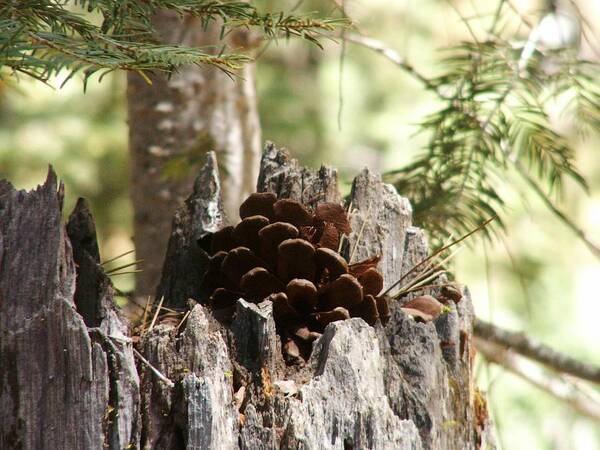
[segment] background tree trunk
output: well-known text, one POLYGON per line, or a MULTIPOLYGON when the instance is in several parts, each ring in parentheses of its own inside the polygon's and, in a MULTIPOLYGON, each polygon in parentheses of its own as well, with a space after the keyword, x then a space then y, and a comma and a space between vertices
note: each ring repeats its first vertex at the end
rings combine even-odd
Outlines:
MULTIPOLYGON (((52 171, 45 185, 29 193, 15 191, 9 183, 0 183, 0 361, 0 447, 24 449, 84 448, 205 449, 411 449, 494 449, 484 398, 473 384, 473 310, 467 291, 463 300, 430 324, 417 323, 392 302, 390 322, 372 327, 357 318, 329 324, 315 344, 307 364, 289 366, 284 362, 269 300, 255 305, 239 299, 232 324, 223 323, 207 306, 187 299, 203 300, 194 290, 204 276, 206 256, 198 248, 198 238, 222 225, 219 178, 215 153, 210 153, 189 197, 176 212, 159 292, 170 309, 185 305, 190 312, 185 323, 162 315, 133 343, 112 302, 112 289, 99 264, 93 222, 84 202, 79 202, 65 229, 61 224, 62 192, 52 171), (136 368, 133 363, 133 353, 139 352, 136 368)), ((389 286, 428 253, 422 231, 411 227, 410 203, 366 169, 355 179, 351 193, 353 230, 346 254, 356 247, 359 257, 382 255, 379 267, 389 286)), ((313 204, 339 200, 336 170, 325 168, 315 171, 300 167, 287 155, 268 145, 262 159, 258 189, 313 204)))
MULTIPOLYGON (((190 191, 196 173, 208 151, 215 151, 219 156, 224 210, 229 217, 236 217, 236 205, 254 189, 260 155, 260 130, 256 102, 253 64, 248 64, 234 79, 213 68, 189 66, 169 78, 161 74, 151 75, 152 85, 137 73, 128 74, 128 109, 130 137, 131 191, 134 213, 134 241, 137 259, 143 259, 142 272, 136 274, 136 296, 154 295, 171 227, 171 218, 176 208, 190 191)), ((156 15, 153 22, 164 42, 176 42, 199 47, 214 46, 213 51, 218 53, 222 46, 219 24, 213 24, 205 30, 198 19, 180 19, 174 12, 163 11, 156 15)), ((238 52, 251 51, 255 45, 254 38, 242 29, 228 37, 228 43, 238 52)))

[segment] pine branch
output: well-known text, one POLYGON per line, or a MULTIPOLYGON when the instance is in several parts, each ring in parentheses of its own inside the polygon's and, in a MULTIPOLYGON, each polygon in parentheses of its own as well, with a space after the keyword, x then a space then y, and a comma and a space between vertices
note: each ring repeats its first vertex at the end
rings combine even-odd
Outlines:
POLYGON ((202 26, 220 20, 223 36, 238 27, 252 27, 260 29, 267 38, 298 36, 321 47, 320 38, 329 38, 325 33, 349 24, 345 19, 265 13, 260 13, 250 3, 239 1, 197 0, 126 0, 118 2, 111 0, 75 0, 60 2, 49 0, 23 0, 7 2, 0 6, 0 64, 18 72, 46 81, 65 69, 71 72, 67 80, 77 73, 82 71, 85 82, 91 75, 100 71, 104 74, 116 70, 155 71, 173 72, 183 65, 211 65, 231 74, 251 60, 248 56, 228 53, 225 49, 216 55, 213 49, 192 48, 180 45, 161 45, 156 39, 151 17, 161 8, 172 10, 180 15, 200 18, 202 26), (88 11, 100 13, 103 19, 99 27, 85 14, 72 11, 65 7, 70 4, 88 11))
MULTIPOLYGON (((545 75, 538 65, 532 63, 525 78, 516 71, 519 52, 494 39, 475 43, 465 43, 455 48, 444 61, 449 71, 436 79, 430 80, 438 92, 454 92, 451 96, 439 96, 445 106, 422 121, 422 130, 431 135, 429 145, 413 163, 387 174, 387 178, 394 183, 399 191, 413 200, 416 223, 431 229, 433 242, 438 243, 451 233, 460 233, 491 215, 500 215, 505 205, 498 189, 505 182, 500 175, 515 161, 529 168, 543 184, 547 184, 550 191, 559 194, 564 180, 570 178, 586 188, 585 181, 574 165, 574 153, 565 139, 552 128, 543 109, 542 94, 555 77, 545 75)), ((496 224, 502 230, 502 220, 496 224)), ((600 114, 591 116, 597 119, 600 114)))

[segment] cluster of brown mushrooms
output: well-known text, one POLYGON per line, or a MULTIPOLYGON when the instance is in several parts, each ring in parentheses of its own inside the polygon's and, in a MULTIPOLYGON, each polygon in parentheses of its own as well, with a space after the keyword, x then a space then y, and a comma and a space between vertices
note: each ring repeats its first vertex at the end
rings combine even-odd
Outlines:
POLYGON ((320 203, 313 212, 297 201, 277 198, 273 193, 253 193, 240 205, 240 222, 235 227, 229 226, 214 233, 206 244, 210 257, 209 267, 203 282, 203 289, 210 294, 210 305, 215 310, 232 311, 239 298, 258 303, 264 300, 272 301, 274 319, 283 344, 284 355, 289 362, 298 362, 309 355, 312 343, 329 323, 358 316, 373 326, 378 320, 384 323, 390 318, 387 299, 379 295, 383 287, 383 277, 376 267, 379 257, 350 265, 338 251, 342 235, 348 235, 351 230, 345 209, 341 205, 333 203, 320 203))

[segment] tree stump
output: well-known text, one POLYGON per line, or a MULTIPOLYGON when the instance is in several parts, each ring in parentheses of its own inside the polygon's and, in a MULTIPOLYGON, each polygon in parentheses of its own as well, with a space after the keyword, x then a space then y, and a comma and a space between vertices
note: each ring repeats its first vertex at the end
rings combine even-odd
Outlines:
MULTIPOLYGON (((80 200, 66 227, 61 224, 62 192, 51 169, 45 184, 30 192, 17 191, 7 182, 0 183, 0 350, 1 448, 30 449, 130 448, 151 449, 493 449, 492 431, 483 396, 474 385, 472 367, 474 348, 471 339, 474 314, 469 296, 431 323, 418 323, 402 311, 399 302, 391 302, 389 323, 371 326, 359 318, 329 323, 305 364, 287 365, 283 358, 270 301, 255 304, 239 298, 232 323, 225 323, 208 305, 199 287, 207 268, 208 256, 201 247, 204 236, 221 228, 223 219, 216 156, 210 153, 190 196, 175 215, 156 301, 171 309, 190 311, 184 323, 159 320, 143 333, 135 347, 126 323, 112 302, 112 285, 101 269, 92 216, 80 200)), ((366 169, 355 178, 348 202, 352 231, 342 250, 347 260, 381 256, 379 267, 388 288, 428 254, 423 231, 411 226, 411 204, 366 169)), ((302 167, 285 153, 268 144, 263 152, 257 190, 299 200, 311 208, 322 202, 340 202, 336 171, 327 167, 316 171, 302 167)))

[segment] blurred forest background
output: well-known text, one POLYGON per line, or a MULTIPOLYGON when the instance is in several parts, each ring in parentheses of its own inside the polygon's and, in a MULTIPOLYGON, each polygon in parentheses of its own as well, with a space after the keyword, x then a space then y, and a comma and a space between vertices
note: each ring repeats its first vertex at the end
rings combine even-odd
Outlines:
MULTIPOLYGON (((440 107, 437 97, 387 59, 364 47, 326 40, 322 50, 301 40, 269 42, 259 51, 256 80, 263 138, 287 149, 304 164, 317 166, 323 163, 339 168, 346 191, 354 175, 365 166, 383 173, 407 164, 427 142, 427 136, 418 133, 420 121, 440 107)), ((70 212, 78 196, 89 198, 97 222, 102 256, 105 260, 132 249, 132 213, 128 189, 129 178, 124 73, 106 76, 101 84, 91 79, 84 95, 81 83, 74 79, 58 90, 33 80, 6 78, 0 82, 0 177, 10 179, 18 188, 29 189, 43 181, 50 162, 67 186, 65 212, 70 212)), ((524 332, 582 360, 599 364, 600 261, 534 197, 523 198, 517 181, 511 188, 501 187, 508 204, 505 233, 491 244, 476 239, 453 259, 456 278, 470 287, 478 316, 506 328, 524 332)), ((345 11, 367 36, 382 40, 429 78, 443 72, 442 49, 470 38, 470 30, 494 15, 497 0, 345 0, 345 11)), ((479 384, 487 394, 502 449, 600 449, 600 425, 513 375, 480 359, 478 363, 479 384)), ((560 207, 587 232, 590 239, 600 243, 600 143, 594 134, 578 135, 569 118, 559 114, 553 119, 577 150, 577 166, 590 184, 589 196, 573 183, 566 185, 560 207)), ((331 13, 333 3, 325 0, 287 1, 255 1, 258 7, 331 13)), ((589 24, 588 30, 600 30, 600 1, 582 0, 577 2, 589 24)), ((512 4, 532 23, 539 21, 542 2, 513 0, 512 4)), ((125 274, 112 278, 119 290, 130 291, 133 287, 133 275, 125 274)), ((581 51, 594 60, 598 56, 584 44, 581 51)), ((523 28, 521 38, 526 39, 528 30, 523 28)), ((135 259, 132 254, 118 263, 135 259)))

